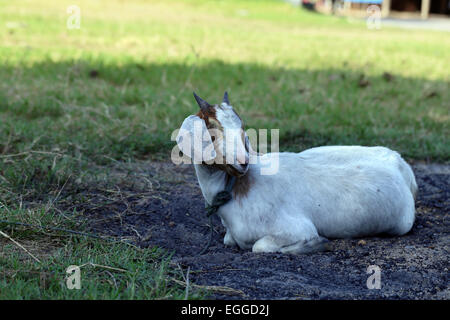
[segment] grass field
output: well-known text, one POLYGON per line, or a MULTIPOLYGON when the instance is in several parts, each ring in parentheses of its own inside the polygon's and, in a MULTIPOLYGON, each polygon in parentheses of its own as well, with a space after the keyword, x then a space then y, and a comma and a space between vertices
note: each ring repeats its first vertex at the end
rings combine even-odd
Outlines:
MULTIPOLYGON (((168 159, 173 143, 169 137, 186 116, 195 112, 197 108, 192 97, 193 90, 212 103, 217 103, 225 90, 229 91, 231 101, 249 128, 280 128, 280 150, 300 151, 313 146, 339 144, 382 145, 398 150, 408 159, 448 162, 450 158, 449 130, 450 88, 449 82, 450 40, 448 33, 392 29, 368 30, 364 22, 324 16, 304 11, 280 1, 207 1, 203 0, 125 1, 75 1, 81 11, 80 29, 67 29, 68 8, 74 1, 0 0, 0 219, 84 230, 77 217, 78 213, 60 211, 57 203, 76 191, 100 179, 114 185, 105 173, 114 162, 131 163, 141 160, 168 159)), ((170 284, 167 279, 181 276, 167 266, 168 260, 157 251, 139 250, 123 244, 111 245, 97 240, 75 241, 58 233, 36 233, 23 228, 0 224, 1 229, 31 249, 42 262, 37 263, 10 241, 0 237, 0 298, 175 298, 184 297, 184 287, 170 284), (125 272, 91 267, 93 285, 80 293, 63 289, 55 276, 43 287, 39 275, 64 273, 61 263, 69 261, 73 264, 93 263, 127 270, 125 272), (21 271, 26 267, 38 276, 21 271), (105 271, 119 273, 111 277, 105 271)))

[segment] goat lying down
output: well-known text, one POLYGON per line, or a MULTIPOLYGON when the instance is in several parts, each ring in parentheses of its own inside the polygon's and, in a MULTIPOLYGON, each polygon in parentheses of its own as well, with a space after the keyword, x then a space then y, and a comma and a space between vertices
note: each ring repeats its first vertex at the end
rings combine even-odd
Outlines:
POLYGON ((243 249, 250 249, 254 252, 304 253, 325 250, 329 238, 351 238, 386 233, 390 235, 403 235, 411 229, 415 218, 415 199, 417 187, 413 171, 397 152, 384 147, 340 146, 317 147, 298 153, 271 153, 259 155, 252 150, 240 118, 229 103, 227 92, 221 105, 211 105, 194 94, 201 109, 198 113, 185 119, 177 138, 177 145, 184 155, 201 161, 194 161, 197 178, 206 202, 211 205, 215 196, 226 188, 230 176, 236 177, 232 192, 232 199, 218 208, 217 212, 226 230, 224 241, 226 245, 237 245, 243 249), (276 174, 261 174, 264 164, 278 160, 278 170, 276 174), (234 135, 234 149, 223 151, 225 143, 230 135, 234 135), (195 126, 203 131, 200 135, 194 135, 195 126))

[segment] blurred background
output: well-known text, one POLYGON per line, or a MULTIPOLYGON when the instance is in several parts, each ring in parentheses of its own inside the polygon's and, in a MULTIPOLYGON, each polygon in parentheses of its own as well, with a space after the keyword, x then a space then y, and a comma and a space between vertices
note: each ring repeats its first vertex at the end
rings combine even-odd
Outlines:
POLYGON ((385 145, 398 150, 408 158, 445 161, 450 153, 448 141, 450 33, 415 29, 403 29, 386 26, 371 29, 366 19, 349 18, 340 7, 338 16, 322 14, 303 8, 294 1, 244 0, 213 1, 201 0, 66 1, 21 0, 13 2, 1 0, 0 99, 0 154, 20 153, 29 150, 52 151, 103 163, 105 156, 118 160, 151 157, 158 154, 167 155, 173 143, 169 137, 185 117, 197 110, 191 94, 193 90, 211 103, 218 103, 225 89, 230 92, 231 102, 250 128, 281 128, 281 149, 298 151, 313 146, 329 144, 385 145))

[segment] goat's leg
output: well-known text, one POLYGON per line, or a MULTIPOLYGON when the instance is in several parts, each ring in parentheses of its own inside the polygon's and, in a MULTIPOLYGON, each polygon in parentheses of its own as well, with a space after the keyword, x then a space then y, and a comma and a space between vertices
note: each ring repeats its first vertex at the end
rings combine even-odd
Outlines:
POLYGON ((252 248, 252 252, 277 252, 280 250, 281 246, 280 242, 281 239, 271 235, 268 235, 261 238, 255 242, 252 248))
POLYGON ((280 237, 269 235, 262 238, 255 242, 252 248, 252 252, 276 252, 296 254, 302 254, 307 253, 318 252, 322 251, 329 250, 329 240, 320 236, 316 236, 307 240, 301 240, 293 242, 288 240, 284 237, 280 237))
POLYGON ((223 225, 226 231, 226 233, 224 237, 224 241, 223 241, 226 246, 236 246, 237 244, 233 237, 232 236, 230 230, 228 226, 225 222, 223 218, 221 218, 222 225, 223 225))
POLYGON ((224 244, 227 246, 236 246, 237 244, 233 237, 232 236, 229 230, 227 229, 226 233, 224 237, 224 244))
POLYGON ((253 252, 276 252, 298 254, 323 251, 329 249, 328 240, 320 236, 319 235, 315 226, 309 219, 301 218, 300 220, 290 221, 286 224, 279 227, 281 231, 275 234, 265 236, 255 242, 252 249, 253 252))

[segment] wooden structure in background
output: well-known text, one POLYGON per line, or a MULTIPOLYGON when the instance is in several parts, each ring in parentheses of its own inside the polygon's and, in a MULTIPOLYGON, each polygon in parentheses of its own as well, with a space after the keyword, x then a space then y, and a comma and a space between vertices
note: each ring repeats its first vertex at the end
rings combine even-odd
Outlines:
POLYGON ((339 14, 360 16, 365 14, 367 7, 371 5, 378 5, 381 9, 381 15, 383 18, 390 17, 417 18, 428 19, 430 15, 438 15, 441 17, 450 17, 450 0, 318 0, 316 3, 316 10, 339 14))
POLYGON ((382 9, 382 16, 385 17, 391 15, 391 12, 395 12, 397 15, 401 13, 408 13, 412 15, 419 14, 422 19, 427 19, 430 14, 437 15, 443 15, 450 16, 450 0, 383 0, 382 9))

